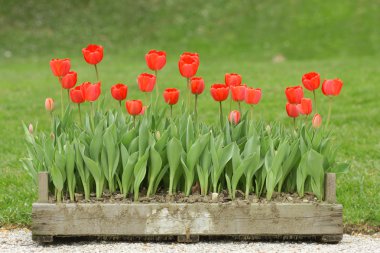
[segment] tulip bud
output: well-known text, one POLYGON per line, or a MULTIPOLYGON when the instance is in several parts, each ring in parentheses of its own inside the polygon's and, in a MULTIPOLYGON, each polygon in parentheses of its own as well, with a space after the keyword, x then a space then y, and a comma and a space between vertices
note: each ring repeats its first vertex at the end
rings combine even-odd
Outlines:
POLYGON ((52 112, 54 109, 54 100, 51 98, 46 98, 45 103, 45 107, 47 111, 52 112))
POLYGON ((231 123, 235 124, 235 125, 239 123, 240 119, 240 112, 236 110, 232 110, 234 111, 231 111, 228 118, 231 123))
POLYGON ((322 119, 321 115, 317 113, 318 114, 315 114, 312 120, 312 125, 314 128, 318 128, 320 127, 322 123, 322 119))
POLYGON ((52 132, 50 135, 51 140, 54 140, 55 138, 55 134, 52 132))
POLYGON ((28 127, 28 130, 30 134, 33 134, 33 125, 30 123, 28 127))

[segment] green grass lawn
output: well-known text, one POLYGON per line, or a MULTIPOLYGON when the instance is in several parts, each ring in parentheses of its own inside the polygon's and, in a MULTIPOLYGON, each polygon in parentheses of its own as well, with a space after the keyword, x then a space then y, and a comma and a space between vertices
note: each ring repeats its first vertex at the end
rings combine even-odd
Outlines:
MULTIPOLYGON (((45 97, 52 97, 59 103, 59 84, 50 71, 49 62, 52 57, 68 57, 72 59, 72 69, 78 71, 78 83, 95 80, 94 70, 82 60, 81 48, 92 42, 102 44, 105 48, 105 57, 99 68, 103 91, 108 95, 108 107, 116 106, 109 93, 110 86, 120 81, 130 86, 128 98, 139 98, 136 80, 137 74, 147 71, 143 55, 151 48, 167 50, 167 65, 159 74, 160 87, 179 87, 184 94, 185 79, 180 76, 177 67, 178 55, 186 50, 200 52, 201 62, 198 75, 204 77, 207 87, 214 83, 223 82, 225 72, 238 72, 249 86, 263 88, 263 100, 255 110, 256 117, 269 121, 278 120, 291 126, 291 121, 285 113, 285 87, 301 84, 301 74, 311 71, 318 71, 322 78, 341 78, 344 84, 341 94, 334 99, 331 127, 335 129, 336 143, 341 147, 338 155, 339 161, 349 161, 352 165, 349 173, 338 177, 337 198, 344 206, 344 219, 345 223, 380 225, 380 140, 380 114, 378 96, 380 77, 380 33, 374 24, 378 23, 379 1, 366 0, 354 1, 337 0, 333 1, 243 1, 191 1, 110 1, 106 4, 96 0, 78 1, 12 1, 0 0, 0 211, 0 226, 14 224, 31 225, 31 204, 36 198, 36 189, 31 178, 22 170, 19 159, 25 155, 25 149, 22 122, 37 124, 39 129, 48 130, 49 119, 44 107, 45 97), (279 53, 285 57, 285 61, 276 65, 271 59, 279 53)), ((207 88, 201 97, 199 111, 202 118, 210 122, 217 120, 218 104, 213 102, 207 88)), ((327 99, 318 93, 319 110, 326 118, 327 110, 327 99)), ((306 90, 306 96, 312 96, 306 90)))

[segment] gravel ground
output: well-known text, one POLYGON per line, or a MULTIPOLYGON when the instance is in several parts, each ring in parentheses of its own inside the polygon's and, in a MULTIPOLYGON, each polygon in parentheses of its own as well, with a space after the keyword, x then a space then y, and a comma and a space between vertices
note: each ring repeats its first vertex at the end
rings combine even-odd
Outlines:
POLYGON ((279 252, 283 253, 292 252, 369 252, 373 253, 380 252, 380 235, 368 236, 370 235, 357 235, 359 236, 344 235, 343 240, 338 244, 323 244, 299 242, 300 243, 280 242, 213 242, 209 243, 205 242, 194 244, 162 243, 142 243, 114 242, 80 242, 60 244, 55 244, 44 246, 38 244, 32 241, 30 230, 24 229, 18 229, 14 230, 0 230, 0 252, 81 252, 142 252, 146 253, 151 252, 197 252, 195 253, 205 252, 209 253, 216 252, 224 252, 228 253, 235 252, 279 252))

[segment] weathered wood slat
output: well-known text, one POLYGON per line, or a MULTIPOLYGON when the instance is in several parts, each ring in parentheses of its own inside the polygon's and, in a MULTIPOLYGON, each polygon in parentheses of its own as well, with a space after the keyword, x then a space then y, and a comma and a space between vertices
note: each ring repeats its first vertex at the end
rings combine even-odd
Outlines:
POLYGON ((32 221, 32 228, 33 236, 118 236, 185 235, 183 236, 196 235, 216 236, 221 235, 237 236, 252 235, 262 236, 271 235, 326 235, 339 235, 343 234, 342 215, 342 206, 338 204, 332 204, 322 203, 318 204, 304 203, 295 203, 243 204, 235 202, 231 203, 214 203, 210 204, 202 203, 185 204, 179 203, 169 203, 145 204, 141 203, 123 204, 108 204, 104 203, 88 204, 57 204, 37 203, 33 204, 32 221))

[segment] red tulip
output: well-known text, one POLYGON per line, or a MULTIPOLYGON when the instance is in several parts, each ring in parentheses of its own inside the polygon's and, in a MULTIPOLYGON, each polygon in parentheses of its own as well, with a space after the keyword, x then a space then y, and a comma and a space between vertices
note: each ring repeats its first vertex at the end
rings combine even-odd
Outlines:
POLYGON ((177 103, 179 98, 179 90, 175 88, 166 88, 163 94, 165 102, 170 105, 173 105, 177 103))
POLYGON ((154 88, 156 81, 156 76, 151 74, 145 73, 143 73, 139 75, 137 80, 139 87, 142 92, 151 92, 154 88))
POLYGON ((262 92, 260 88, 251 88, 247 87, 246 89, 245 102, 248 104, 258 104, 260 102, 262 94, 262 92))
POLYGON ((325 80, 322 85, 322 91, 324 95, 329 96, 335 96, 339 95, 340 92, 343 85, 343 83, 340 79, 336 78, 336 79, 325 80))
POLYGON ((145 111, 147 108, 147 106, 143 106, 141 112, 140 111, 139 115, 144 115, 145 111))
POLYGON ((240 119, 241 115, 240 117, 240 112, 236 110, 232 110, 234 111, 231 111, 228 117, 229 121, 234 124, 235 124, 235 125, 239 123, 240 119))
POLYGON ((125 99, 127 95, 128 89, 129 88, 125 85, 123 84, 116 84, 111 87, 111 94, 113 98, 119 101, 121 101, 125 99))
POLYGON ((239 102, 244 101, 246 94, 246 85, 239 85, 235 86, 230 86, 230 87, 232 94, 232 99, 235 101, 239 102))
POLYGON ((180 56, 180 59, 178 63, 179 69, 180 72, 183 77, 190 78, 194 76, 195 76, 199 66, 199 57, 197 54, 189 53, 185 53, 180 56))
POLYGON ((318 128, 320 127, 322 123, 322 119, 321 115, 317 113, 318 114, 315 114, 312 120, 312 125, 314 128, 318 128))
POLYGON ((227 99, 229 94, 229 88, 227 85, 223 84, 214 84, 213 86, 212 84, 210 91, 212 96, 215 101, 219 101, 219 102, 223 101, 227 99))
POLYGON ((85 102, 85 90, 83 86, 82 85, 74 88, 70 89, 70 97, 73 103, 75 103, 79 104, 85 102))
POLYGON ((204 90, 205 86, 203 78, 199 77, 192 77, 190 81, 191 91, 192 93, 197 95, 201 94, 204 90))
POLYGON ((145 58, 147 65, 151 70, 156 71, 157 71, 163 68, 166 63, 166 54, 164 51, 150 50, 145 56, 145 58))
POLYGON ((45 103, 45 109, 50 112, 54 110, 54 100, 51 98, 46 98, 45 103))
POLYGON ((185 52, 180 56, 180 60, 182 57, 188 56, 192 57, 196 62, 199 67, 200 62, 199 59, 199 54, 197 53, 185 52))
POLYGON ((139 115, 141 113, 143 106, 142 101, 140 100, 127 100, 126 103, 126 108, 129 114, 133 116, 139 115))
POLYGON ((103 56, 103 47, 99 45, 91 44, 84 48, 83 47, 82 51, 84 58, 87 63, 95 65, 99 63, 102 60, 103 56))
POLYGON ((96 83, 93 84, 89 82, 86 82, 81 85, 85 92, 85 100, 88 101, 93 102, 97 100, 101 93, 101 84, 100 82, 96 83))
POLYGON ((305 88, 311 91, 312 91, 319 88, 320 84, 320 74, 316 72, 309 72, 311 73, 307 73, 302 76, 302 82, 305 88))
POLYGON ((303 90, 301 86, 296 86, 292 87, 287 87, 285 91, 286 96, 289 103, 294 104, 300 104, 303 97, 303 90))
POLYGON ((61 84, 62 88, 66 89, 70 89, 74 87, 76 85, 77 81, 77 73, 75 71, 71 71, 66 74, 66 75, 62 77, 61 82, 61 84))
POLYGON ((69 73, 71 65, 70 64, 70 59, 66 59, 68 58, 64 59, 52 59, 50 62, 50 66, 52 71, 54 75, 58 77, 62 77, 69 73))
POLYGON ((286 105, 286 110, 289 117, 295 118, 299 116, 299 114, 298 109, 296 104, 292 104, 288 102, 286 105))
POLYGON ((230 87, 230 86, 234 86, 241 85, 242 81, 242 77, 238 74, 234 73, 228 73, 226 74, 225 75, 225 84, 230 87))
POLYGON ((301 103, 297 105, 298 111, 301 114, 305 115, 309 115, 312 111, 312 103, 311 99, 307 98, 302 98, 301 101, 301 103))

